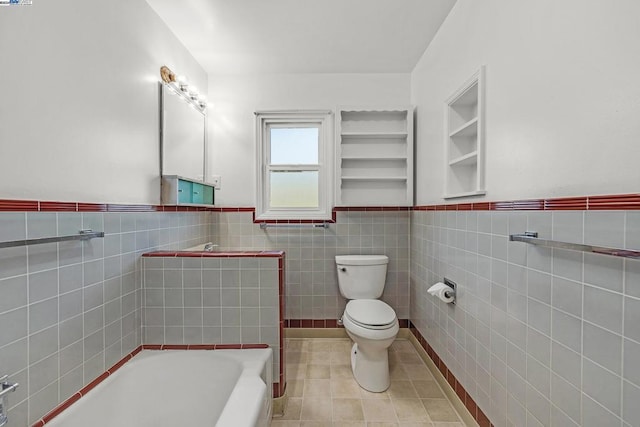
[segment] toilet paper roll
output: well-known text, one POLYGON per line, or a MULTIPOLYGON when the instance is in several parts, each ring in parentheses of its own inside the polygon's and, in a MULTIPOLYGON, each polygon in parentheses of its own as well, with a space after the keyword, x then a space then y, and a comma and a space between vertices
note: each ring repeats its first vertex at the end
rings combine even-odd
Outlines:
POLYGON ((438 282, 430 287, 427 291, 431 295, 435 296, 446 303, 451 303, 455 300, 453 289, 441 282, 438 282))

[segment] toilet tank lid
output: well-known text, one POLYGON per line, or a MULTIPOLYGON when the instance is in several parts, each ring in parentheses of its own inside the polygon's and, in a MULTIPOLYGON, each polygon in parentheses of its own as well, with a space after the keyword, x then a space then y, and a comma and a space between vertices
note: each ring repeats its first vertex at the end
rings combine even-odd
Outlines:
POLYGON ((340 255, 335 257, 336 263, 340 265, 375 265, 388 264, 389 258, 385 255, 340 255))

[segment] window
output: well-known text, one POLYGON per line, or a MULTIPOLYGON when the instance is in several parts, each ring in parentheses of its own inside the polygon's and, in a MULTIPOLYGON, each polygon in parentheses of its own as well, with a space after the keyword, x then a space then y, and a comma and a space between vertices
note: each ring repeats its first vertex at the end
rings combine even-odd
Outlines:
POLYGON ((256 112, 257 136, 257 206, 256 219, 331 219, 331 212, 333 167, 333 144, 331 144, 330 113, 314 111, 293 111, 289 112, 256 112))

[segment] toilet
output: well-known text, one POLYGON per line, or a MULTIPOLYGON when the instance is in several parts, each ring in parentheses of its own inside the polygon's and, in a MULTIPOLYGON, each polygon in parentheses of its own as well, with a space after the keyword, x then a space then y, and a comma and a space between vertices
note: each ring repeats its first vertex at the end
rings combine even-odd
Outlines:
POLYGON ((384 255, 342 255, 335 257, 337 268, 339 289, 342 295, 349 300, 341 320, 349 336, 354 342, 351 353, 351 364, 354 377, 361 387, 372 392, 384 392, 390 385, 388 354, 388 349, 395 339, 400 329, 395 311, 386 303, 378 299, 382 295, 385 284, 387 267, 389 259, 384 255))

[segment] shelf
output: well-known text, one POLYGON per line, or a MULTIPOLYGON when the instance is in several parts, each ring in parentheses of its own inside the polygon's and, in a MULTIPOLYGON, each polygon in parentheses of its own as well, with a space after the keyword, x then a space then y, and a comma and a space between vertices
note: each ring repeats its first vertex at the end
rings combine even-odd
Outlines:
POLYGON ((444 187, 445 199, 451 199, 476 196, 485 194, 484 151, 484 112, 483 97, 484 83, 484 67, 480 67, 478 71, 459 87, 445 102, 445 165, 444 187))
POLYGON ((450 161, 449 164, 451 166, 468 166, 477 164, 477 158, 478 154, 476 150, 472 152, 467 154, 456 158, 450 161))
POLYGON ((449 135, 451 137, 472 136, 477 135, 477 131, 478 117, 475 117, 451 132, 449 135))
POLYGON ((462 198, 463 197, 481 196, 486 194, 486 191, 471 191, 469 192, 468 192, 453 194, 444 195, 443 198, 446 199, 462 198))
POLYGON ((408 136, 407 132, 342 132, 341 135, 343 138, 366 139, 400 139, 405 138, 408 136))
POLYGON ((371 176, 343 176, 340 178, 344 181, 404 181, 408 180, 406 176, 399 177, 371 176))
POLYGON ((407 156, 377 156, 373 155, 375 156, 341 156, 342 160, 407 160, 407 156))

